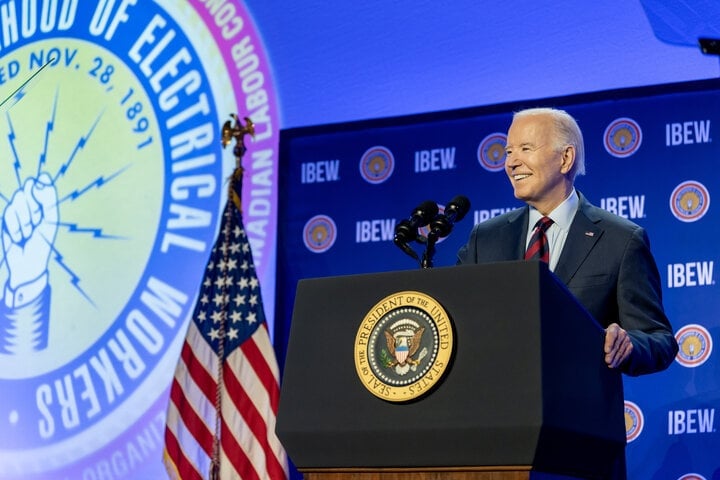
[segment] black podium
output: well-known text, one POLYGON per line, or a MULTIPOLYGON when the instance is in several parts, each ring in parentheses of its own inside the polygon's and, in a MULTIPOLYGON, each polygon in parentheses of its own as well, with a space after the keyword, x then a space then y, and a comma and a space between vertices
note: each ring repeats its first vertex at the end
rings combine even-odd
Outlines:
POLYGON ((619 372, 608 369, 603 360, 603 331, 543 263, 522 261, 302 280, 298 285, 282 385, 276 430, 292 461, 307 478, 402 478, 402 472, 412 472, 412 478, 558 478, 542 476, 548 472, 574 478, 606 478, 613 464, 623 457, 625 442, 622 382, 619 372), (371 394, 361 383, 354 366, 353 343, 361 321, 371 307, 382 298, 405 289, 426 293, 442 304, 454 324, 455 342, 452 362, 441 382, 428 395, 406 403, 391 403, 371 394))

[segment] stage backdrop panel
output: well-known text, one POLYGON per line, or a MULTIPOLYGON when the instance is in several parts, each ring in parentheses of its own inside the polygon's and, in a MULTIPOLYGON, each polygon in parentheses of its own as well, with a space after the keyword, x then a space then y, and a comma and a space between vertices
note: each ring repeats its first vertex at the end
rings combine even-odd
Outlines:
MULTIPOLYGON (((717 164, 720 148, 714 140, 720 120, 720 81, 706 81, 618 91, 413 116, 286 130, 281 132, 276 344, 282 365, 298 279, 419 268, 420 264, 393 244, 395 226, 425 200, 437 201, 442 208, 458 193, 470 198, 472 209, 437 246, 434 266, 452 265, 473 224, 520 206, 503 171, 505 135, 515 109, 547 105, 566 108, 577 120, 585 135, 587 175, 578 179, 575 186, 595 204, 638 223, 648 231, 663 282, 664 302, 680 345, 680 353, 666 372, 638 378, 625 377, 625 414, 628 445, 629 479, 712 479, 720 476, 720 440, 715 413, 720 400, 720 367, 713 357, 713 344, 720 331, 720 299, 714 273, 719 217, 711 199, 720 186, 717 164)), ((416 242, 411 245, 421 257, 425 248, 416 242)), ((341 319, 359 323, 363 319, 341 319)))

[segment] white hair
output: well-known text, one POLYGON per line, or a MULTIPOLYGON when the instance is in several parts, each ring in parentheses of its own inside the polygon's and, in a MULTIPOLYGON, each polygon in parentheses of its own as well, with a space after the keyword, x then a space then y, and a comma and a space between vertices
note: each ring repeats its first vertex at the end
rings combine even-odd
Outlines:
POLYGON ((538 115, 546 115, 552 118, 556 136, 556 143, 555 148, 560 151, 567 145, 572 145, 575 150, 575 162, 571 175, 573 179, 578 175, 585 175, 585 162, 584 145, 582 133, 575 119, 564 110, 552 108, 530 108, 513 113, 513 119, 523 117, 538 115))

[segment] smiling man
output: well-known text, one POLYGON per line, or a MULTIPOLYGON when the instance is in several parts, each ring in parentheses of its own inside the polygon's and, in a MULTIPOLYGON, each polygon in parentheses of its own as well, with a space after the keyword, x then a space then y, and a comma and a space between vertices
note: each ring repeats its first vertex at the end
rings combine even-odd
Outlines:
POLYGON ((627 220, 592 205, 574 186, 575 176, 585 174, 583 137, 576 121, 565 111, 547 108, 537 108, 517 112, 508 131, 505 168, 516 197, 528 205, 474 226, 467 243, 458 251, 458 264, 484 263, 527 258, 526 251, 545 261, 578 300, 606 330, 604 352, 607 365, 633 376, 659 371, 669 367, 677 352, 678 346, 662 305, 660 276, 649 246, 648 236, 643 228, 627 220))
MULTIPOLYGON (((515 114, 507 136, 505 169, 516 197, 528 205, 479 224, 473 228, 468 241, 458 252, 458 264, 484 263, 525 259, 537 259, 547 262, 549 267, 587 310, 605 328, 604 357, 608 367, 633 376, 665 370, 671 363, 679 349, 662 304, 660 276, 644 229, 628 220, 594 206, 574 188, 575 176, 585 174, 583 137, 576 121, 565 111, 547 108, 522 110, 515 114)), ((626 479, 624 458, 613 467, 612 480, 626 479)))

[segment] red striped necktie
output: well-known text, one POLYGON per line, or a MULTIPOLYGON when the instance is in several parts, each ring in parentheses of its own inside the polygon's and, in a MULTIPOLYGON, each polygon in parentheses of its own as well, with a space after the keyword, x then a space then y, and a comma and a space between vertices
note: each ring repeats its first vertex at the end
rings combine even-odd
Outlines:
POLYGON ((549 250, 547 237, 545 233, 552 224, 554 220, 544 216, 536 223, 525 254, 525 260, 535 260, 537 259, 549 263, 549 250))

